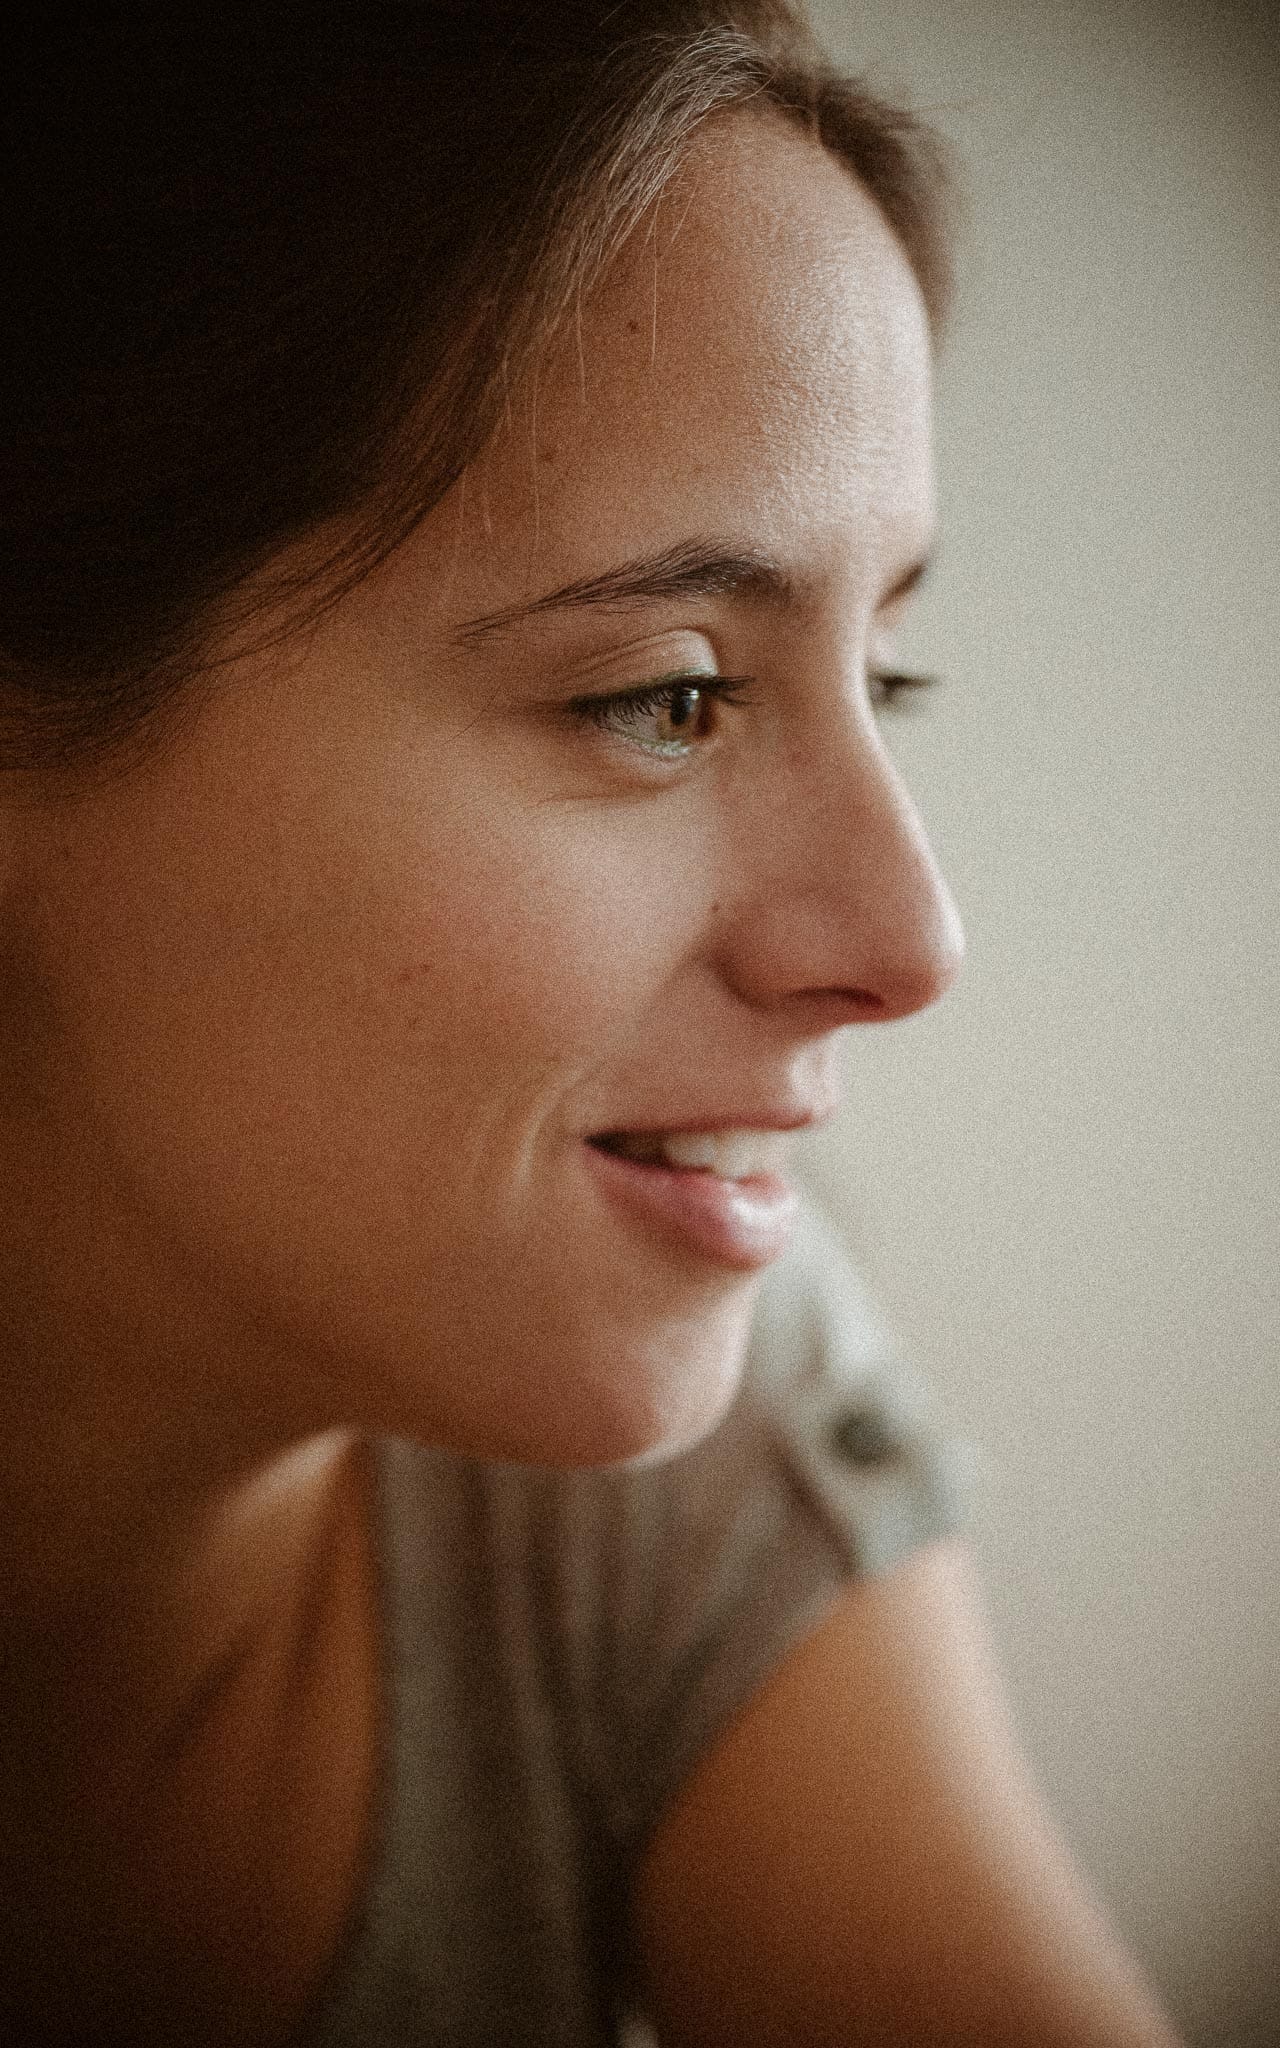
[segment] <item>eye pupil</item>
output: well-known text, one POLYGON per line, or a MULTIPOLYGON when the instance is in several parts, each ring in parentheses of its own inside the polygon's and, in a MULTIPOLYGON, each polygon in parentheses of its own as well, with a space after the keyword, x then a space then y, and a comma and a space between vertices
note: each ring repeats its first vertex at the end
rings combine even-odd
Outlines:
POLYGON ((668 722, 673 732, 682 732, 695 716, 698 709, 702 693, 696 685, 682 685, 673 691, 668 708, 668 722))

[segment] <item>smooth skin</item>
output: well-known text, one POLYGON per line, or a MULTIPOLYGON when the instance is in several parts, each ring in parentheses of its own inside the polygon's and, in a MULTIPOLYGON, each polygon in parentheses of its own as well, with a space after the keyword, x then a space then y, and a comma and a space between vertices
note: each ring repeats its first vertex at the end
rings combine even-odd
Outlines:
MULTIPOLYGON (((3 1353, 3 1887, 10 2009, 58 2028, 108 2011, 132 2040, 281 2041, 336 1950, 367 1842, 380 1707, 363 1438, 387 1430, 469 1452, 581 1465, 651 1454, 696 1439, 733 1397, 756 1285, 611 1209, 588 1170, 591 1133, 831 1111, 843 1028, 908 1015, 946 992, 961 959, 958 920, 878 727, 871 680, 933 532, 928 333, 915 280, 877 210, 843 169, 773 116, 712 123, 694 159, 460 483, 378 573, 283 649, 227 643, 225 664, 168 746, 111 776, 15 782, 0 794, 0 1336, 3 1353), (614 604, 530 604, 627 562, 695 545, 764 562, 766 571, 614 604), (688 669, 752 680, 675 732, 669 709, 585 705, 688 669)), ((943 1548, 847 1599, 734 1726, 660 1829, 638 1893, 638 1925, 671 2042, 1058 2040, 1128 2048, 1170 2040, 1054 1859, 968 1631, 972 1596, 943 1548), (874 1798, 854 1759, 880 1757, 874 1798)))

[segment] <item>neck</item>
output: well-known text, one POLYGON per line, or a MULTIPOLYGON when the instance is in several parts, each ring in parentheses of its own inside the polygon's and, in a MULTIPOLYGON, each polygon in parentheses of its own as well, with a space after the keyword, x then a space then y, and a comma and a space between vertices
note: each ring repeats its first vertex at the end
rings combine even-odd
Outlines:
POLYGON ((334 1424, 334 1390, 231 1307, 121 1201, 93 1198, 67 1174, 34 1174, 48 1148, 1 1145, 0 1262, 0 1757, 0 2033, 12 2038, 246 2041, 281 2037, 330 1958, 350 1904, 368 1828, 377 1737, 377 1664, 367 1470, 358 1440, 334 1424), (114 2031, 100 2017, 108 1979, 121 2016, 114 2031))
POLYGON ((0 1218, 0 1481, 5 1505, 0 1534, 0 1643, 31 1700, 76 1678, 96 1689, 95 1725, 117 1697, 122 1715, 150 1722, 193 1688, 270 1607, 290 1598, 343 1444, 323 1403, 299 1391, 299 1371, 142 1232, 122 1225, 105 1202, 90 1216, 67 1187, 9 1202, 0 1218))
POLYGON ((54 1614, 43 1636, 11 1625, 0 1746, 0 1918, 3 1954, 33 1958, 29 1981, 20 1965, 15 1994, 20 2013, 63 2012, 72 2038, 82 2013, 94 2013, 104 1956, 119 1998, 121 2039, 155 2040, 272 2040, 283 2035, 328 1965, 355 1893, 370 1811, 377 1714, 361 1450, 337 1434, 302 1445, 179 1513, 154 1508, 134 1521, 149 1543, 114 1565, 95 1609, 78 1598, 54 1614))
POLYGON ((107 1740, 137 1747, 172 1746, 179 1730, 268 1639, 280 1644, 310 1610, 316 1574, 331 1555, 335 1520, 355 1447, 348 1434, 335 1431, 295 1445, 229 1476, 131 1489, 113 1468, 109 1500, 104 1501, 99 1468, 65 1474, 62 1496, 26 1466, 27 1498, 10 1488, 0 1633, 8 1677, 0 1717, 26 1716, 31 1739, 65 1740, 79 1725, 92 1734, 97 1753, 107 1740))

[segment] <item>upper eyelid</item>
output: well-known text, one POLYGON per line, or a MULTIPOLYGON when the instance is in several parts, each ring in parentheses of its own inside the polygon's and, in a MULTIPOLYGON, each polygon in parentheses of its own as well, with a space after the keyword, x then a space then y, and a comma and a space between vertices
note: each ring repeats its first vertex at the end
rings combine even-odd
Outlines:
POLYGON ((573 705, 588 705, 620 701, 641 701, 683 684, 712 690, 735 679, 725 676, 720 670, 680 667, 656 674, 630 684, 620 684, 616 687, 577 693, 571 701, 573 705))
POLYGON ((567 671, 580 696, 606 693, 612 684, 617 693, 698 672, 713 677, 718 671, 718 658, 712 636, 704 626, 675 625, 634 642, 609 648, 590 662, 567 671))
POLYGON ((698 689, 713 697, 729 697, 755 687, 757 680, 756 674, 732 673, 718 669, 680 668, 661 673, 630 685, 621 685, 614 689, 583 693, 570 700, 571 705, 588 707, 615 702, 643 703, 661 698, 681 686, 698 689))

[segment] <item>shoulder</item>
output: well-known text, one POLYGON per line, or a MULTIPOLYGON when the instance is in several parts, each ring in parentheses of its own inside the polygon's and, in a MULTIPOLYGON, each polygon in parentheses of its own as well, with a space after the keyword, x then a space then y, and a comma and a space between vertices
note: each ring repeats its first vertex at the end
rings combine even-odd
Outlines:
POLYGON ((652 1836, 632 1893, 637 1943, 649 2003, 671 2048, 839 2048, 863 2041, 888 2048, 980 2041, 984 2048, 1177 2048, 1176 2040, 1062 1846, 1036 1789, 1010 1722, 969 1564, 951 1539, 927 1546, 885 1576, 851 1585, 740 1708, 682 1786, 652 1836))
POLYGON ((764 1288, 736 1427, 768 1445, 759 1494, 747 1512, 759 1534, 758 1581, 727 1628, 719 1655, 732 1681, 700 1720, 701 1746, 689 1747, 644 1846, 632 1892, 637 1948, 664 2043, 799 2048, 982 2040, 985 2048, 1170 2048, 1174 2040, 1075 1871, 1041 1802, 1009 1716, 974 1574, 960 1536, 969 1492, 968 1453, 938 1433, 925 1387, 898 1355, 829 1224, 811 1212, 792 1255, 764 1288), (756 1656, 743 1664, 732 1645, 756 1630, 756 1656), (779 1509, 770 1472, 785 1475, 779 1509))

